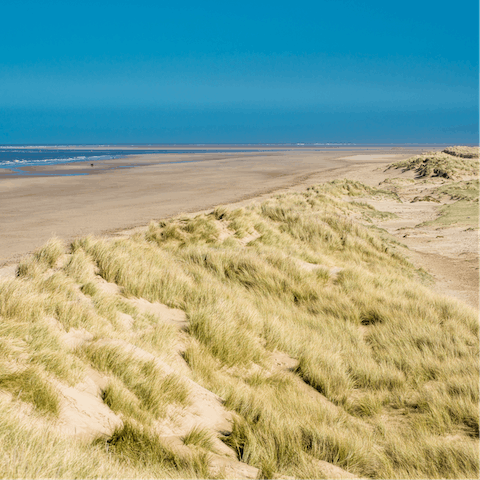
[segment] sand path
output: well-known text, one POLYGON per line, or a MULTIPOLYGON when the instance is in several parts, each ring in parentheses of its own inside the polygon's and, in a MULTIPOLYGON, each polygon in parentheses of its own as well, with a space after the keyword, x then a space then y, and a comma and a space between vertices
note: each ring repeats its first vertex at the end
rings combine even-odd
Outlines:
POLYGON ((367 199, 369 203, 379 210, 395 213, 398 218, 377 222, 378 225, 397 237, 400 242, 409 249, 402 252, 417 266, 422 267, 434 277, 436 282, 430 287, 438 293, 455 297, 478 309, 479 305, 479 239, 478 230, 462 226, 439 227, 422 224, 435 219, 438 215, 439 204, 431 202, 399 203, 389 200, 377 200, 367 199))

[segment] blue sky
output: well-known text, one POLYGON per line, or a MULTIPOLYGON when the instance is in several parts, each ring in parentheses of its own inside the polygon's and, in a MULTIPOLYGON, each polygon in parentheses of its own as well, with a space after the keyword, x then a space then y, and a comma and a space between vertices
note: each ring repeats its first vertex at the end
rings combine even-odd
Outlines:
POLYGON ((179 143, 344 142, 371 143, 423 142, 478 143, 478 2, 467 0, 456 2, 409 0, 401 2, 339 0, 286 2, 282 1, 203 2, 123 1, 0 1, 2 16, 0 59, 0 143, 179 143))

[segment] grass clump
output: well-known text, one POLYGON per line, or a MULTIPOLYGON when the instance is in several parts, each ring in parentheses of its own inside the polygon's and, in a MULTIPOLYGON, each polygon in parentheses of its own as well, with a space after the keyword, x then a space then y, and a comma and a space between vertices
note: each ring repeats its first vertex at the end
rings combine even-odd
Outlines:
POLYGON ((198 426, 194 426, 182 439, 182 440, 185 445, 194 445, 203 448, 207 450, 214 450, 214 443, 210 432, 204 428, 198 426))
POLYGON ((103 393, 103 400, 108 407, 117 414, 121 414, 125 418, 130 418, 144 425, 150 425, 154 419, 154 417, 142 404, 141 400, 131 391, 127 388, 121 380, 117 378, 113 378, 109 382, 103 393))
POLYGON ((32 256, 38 261, 46 264, 49 268, 53 268, 60 257, 62 255, 65 253, 65 246, 61 240, 57 238, 53 238, 48 241, 45 246, 37 250, 32 256))
MULTIPOLYGON (((193 453, 187 456, 181 456, 165 444, 153 429, 130 422, 126 422, 122 428, 118 428, 107 441, 108 451, 122 463, 141 467, 146 469, 155 476, 179 476, 185 478, 211 478, 208 466, 208 457, 201 453, 193 453)), ((98 443, 104 443, 103 439, 98 443)))
POLYGON ((38 369, 33 367, 29 367, 21 371, 3 374, 0 377, 0 390, 5 390, 11 393, 15 398, 31 404, 42 413, 50 415, 57 416, 59 412, 59 401, 58 394, 55 389, 44 376, 39 373, 38 369))
MULTIPOLYGON (((319 185, 307 188, 307 191, 312 191, 317 194, 337 197, 346 196, 356 197, 360 196, 379 197, 392 197, 398 200, 398 196, 394 193, 390 191, 369 186, 357 181, 346 179, 339 179, 319 185)), ((325 202, 332 201, 328 198, 322 197, 320 198, 325 202)))
POLYGON ((164 467, 173 468, 178 465, 178 459, 176 455, 163 445, 158 437, 150 430, 127 421, 123 427, 117 428, 113 434, 107 441, 110 451, 115 455, 123 459, 127 459, 134 462, 138 462, 163 465, 164 467))
POLYGON ((121 407, 118 400, 122 396, 118 386, 112 385, 109 391, 112 405, 117 409, 127 414, 133 412, 134 417, 139 415, 137 411, 139 407, 155 417, 165 417, 168 405, 175 403, 182 405, 187 405, 189 396, 187 387, 179 377, 174 374, 165 374, 155 362, 154 359, 149 360, 140 358, 126 348, 121 346, 99 344, 88 344, 83 349, 83 354, 98 370, 115 375, 138 399, 138 404, 133 397, 125 399, 125 407, 121 407))
POLYGON ((45 271, 48 268, 53 268, 59 259, 65 252, 65 246, 61 240, 57 238, 52 238, 44 246, 36 250, 33 255, 21 261, 17 270, 17 276, 26 276, 45 271))

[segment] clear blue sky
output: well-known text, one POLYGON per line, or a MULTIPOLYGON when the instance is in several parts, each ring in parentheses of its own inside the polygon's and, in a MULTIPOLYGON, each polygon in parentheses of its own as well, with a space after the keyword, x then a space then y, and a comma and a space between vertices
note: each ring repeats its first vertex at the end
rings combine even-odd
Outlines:
POLYGON ((142 1, 22 1, 0 0, 2 23, 0 31, 0 144, 37 143, 230 143, 350 141, 360 143, 421 142, 478 143, 479 12, 477 0, 445 1, 406 0, 399 2, 347 0, 311 1, 142 1))

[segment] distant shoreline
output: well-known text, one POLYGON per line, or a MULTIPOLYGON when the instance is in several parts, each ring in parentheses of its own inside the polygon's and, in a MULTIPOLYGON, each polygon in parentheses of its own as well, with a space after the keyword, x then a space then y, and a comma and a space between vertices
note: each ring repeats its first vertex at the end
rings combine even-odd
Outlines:
MULTIPOLYGON (((110 147, 100 145, 87 147, 88 146, 38 146, 0 147, 0 178, 10 178, 32 176, 78 176, 102 172, 117 168, 130 168, 152 164, 151 155, 179 155, 175 160, 168 159, 163 163, 155 159, 154 164, 191 163, 197 160, 199 155, 212 153, 230 155, 240 153, 252 153, 265 154, 295 152, 324 152, 385 151, 393 151, 397 153, 412 152, 418 152, 418 147, 410 148, 404 145, 385 148, 378 146, 362 146, 358 147, 349 145, 323 146, 293 146, 287 147, 282 145, 248 146, 223 145, 211 146, 171 146, 160 147, 148 146, 122 147, 118 146, 110 147), (138 162, 137 156, 143 156, 144 162, 138 162), (113 163, 109 160, 119 160, 113 163)), ((423 150, 439 149, 438 145, 426 145, 419 147, 423 150)))
POLYGON ((381 169, 388 164, 409 157, 422 149, 397 152, 386 149, 366 152, 363 148, 346 152, 335 150, 320 152, 301 150, 286 152, 243 153, 234 155, 213 153, 181 155, 175 153, 158 155, 141 155, 104 161, 101 168, 97 166, 91 167, 89 162, 59 165, 49 172, 49 167, 34 167, 39 172, 55 174, 51 176, 5 176, 0 179, 1 198, 0 207, 0 265, 15 261, 42 245, 54 235, 68 241, 78 236, 116 231, 147 224, 150 220, 166 218, 184 212, 193 212, 210 208, 216 205, 236 202, 275 192, 287 188, 308 186, 328 179, 345 177, 349 172, 358 175, 367 170, 381 169), (88 173, 83 176, 68 176, 69 173, 88 173), (123 168, 133 164, 137 168, 123 168))

